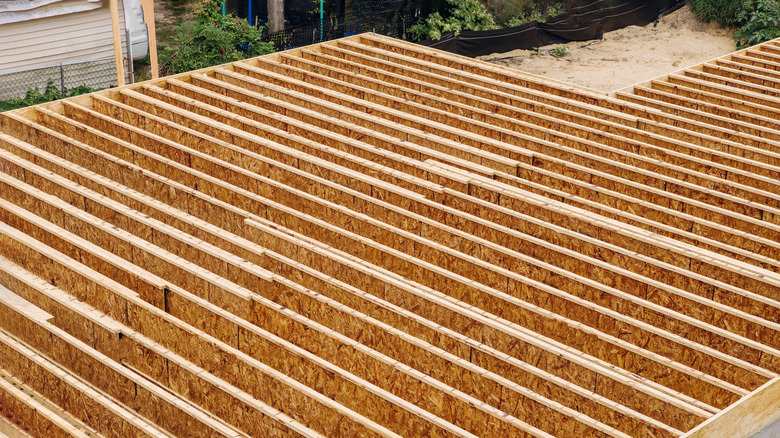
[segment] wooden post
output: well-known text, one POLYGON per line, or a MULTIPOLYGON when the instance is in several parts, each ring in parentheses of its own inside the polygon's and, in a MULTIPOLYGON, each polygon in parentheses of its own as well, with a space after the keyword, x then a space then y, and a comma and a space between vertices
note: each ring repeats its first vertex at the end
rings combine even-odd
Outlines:
POLYGON ((140 0, 143 12, 144 20, 147 25, 149 52, 151 63, 151 75, 152 79, 157 79, 159 75, 156 38, 154 11, 154 4, 153 0, 140 0))
POLYGON ((280 31, 284 29, 284 0, 268 0, 267 4, 268 12, 268 31, 271 33, 280 31))
POLYGON ((115 62, 116 66, 117 80, 118 87, 125 85, 125 81, 124 72, 119 25, 118 6, 118 0, 110 0, 109 5, 111 19, 113 38, 115 62))

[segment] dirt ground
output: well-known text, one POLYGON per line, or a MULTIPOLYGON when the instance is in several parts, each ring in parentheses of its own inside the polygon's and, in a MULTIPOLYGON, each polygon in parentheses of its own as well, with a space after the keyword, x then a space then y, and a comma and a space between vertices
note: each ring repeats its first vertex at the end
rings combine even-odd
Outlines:
POLYGON ((159 45, 166 46, 171 45, 175 36, 175 27, 181 22, 190 19, 193 11, 197 4, 197 1, 187 0, 154 0, 155 20, 156 31, 159 45))
POLYGON ((645 27, 631 26, 605 34, 602 40, 567 43, 568 54, 562 57, 553 56, 553 50, 560 45, 553 45, 540 48, 538 52, 521 50, 483 56, 478 58, 495 64, 518 69, 526 72, 604 91, 613 91, 715 58, 735 51, 736 47, 731 30, 720 29, 714 24, 699 23, 687 6, 645 27))

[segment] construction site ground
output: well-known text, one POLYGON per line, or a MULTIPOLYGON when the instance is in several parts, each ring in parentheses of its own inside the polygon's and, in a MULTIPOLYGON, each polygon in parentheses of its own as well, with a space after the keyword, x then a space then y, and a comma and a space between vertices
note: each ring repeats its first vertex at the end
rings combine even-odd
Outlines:
POLYGON ((560 57, 553 55, 556 48, 565 44, 545 46, 533 51, 519 50, 503 53, 496 53, 478 58, 495 64, 518 69, 526 72, 604 91, 613 91, 733 52, 736 48, 731 29, 721 29, 717 25, 700 23, 687 6, 644 27, 632 26, 604 34, 601 40, 567 43, 567 55, 560 57))

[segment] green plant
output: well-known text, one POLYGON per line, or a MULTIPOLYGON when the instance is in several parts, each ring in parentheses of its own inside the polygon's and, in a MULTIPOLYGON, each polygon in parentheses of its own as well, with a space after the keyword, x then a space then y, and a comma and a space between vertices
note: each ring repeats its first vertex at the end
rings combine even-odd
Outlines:
POLYGON ((178 18, 182 16, 186 10, 186 6, 187 0, 168 0, 168 5, 171 11, 173 16, 178 18))
POLYGON ((417 41, 428 39, 439 40, 444 32, 455 32, 456 35, 462 31, 475 30, 489 30, 498 28, 492 16, 487 10, 484 5, 477 0, 446 0, 450 6, 448 10, 448 15, 445 19, 439 12, 435 12, 420 20, 410 27, 410 33, 412 40, 417 41))
POLYGON ((757 0, 755 6, 750 8, 744 8, 741 12, 739 18, 743 24, 741 28, 734 33, 738 48, 743 48, 776 38, 780 37, 780 1, 776 0, 757 0))
POLYGON ((701 21, 708 22, 716 21, 722 27, 733 27, 741 24, 740 13, 746 8, 750 8, 752 0, 689 0, 688 4, 691 10, 701 21))
POLYGON ((569 47, 566 45, 561 45, 556 47, 550 51, 550 54, 556 57, 564 57, 568 55, 569 47))
POLYGON ((66 89, 64 95, 58 88, 54 86, 53 82, 49 81, 42 93, 37 87, 28 90, 24 97, 13 99, 0 101, 0 112, 29 106, 61 99, 67 97, 71 97, 96 91, 90 87, 82 86, 70 89, 66 89))
POLYGON ((561 3, 557 3, 540 9, 535 3, 529 10, 523 10, 506 20, 500 19, 498 15, 496 17, 496 21, 502 24, 503 27, 514 27, 523 25, 535 21, 540 23, 544 23, 549 19, 562 14, 566 11, 565 6, 561 3))
POLYGON ((263 29, 252 26, 245 20, 232 14, 222 15, 221 8, 222 0, 203 0, 195 14, 193 22, 183 22, 177 26, 177 33, 172 47, 164 47, 160 54, 160 66, 164 73, 169 74, 184 72, 274 52, 273 43, 262 41, 263 29))

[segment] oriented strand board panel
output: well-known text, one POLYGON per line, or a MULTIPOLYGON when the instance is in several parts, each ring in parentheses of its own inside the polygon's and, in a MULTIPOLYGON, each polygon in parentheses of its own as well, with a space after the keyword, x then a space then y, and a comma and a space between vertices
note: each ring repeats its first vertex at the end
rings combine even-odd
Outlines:
POLYGON ((780 114, 780 41, 770 42, 615 93, 604 95, 374 34, 365 34, 0 114, 0 341, 0 375, 8 401, 0 397, 0 412, 23 431, 56 430, 57 435, 181 436, 669 437, 746 437, 776 420, 780 403, 780 138, 776 115, 780 114))

